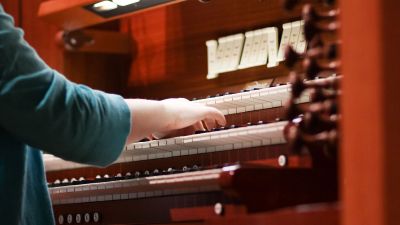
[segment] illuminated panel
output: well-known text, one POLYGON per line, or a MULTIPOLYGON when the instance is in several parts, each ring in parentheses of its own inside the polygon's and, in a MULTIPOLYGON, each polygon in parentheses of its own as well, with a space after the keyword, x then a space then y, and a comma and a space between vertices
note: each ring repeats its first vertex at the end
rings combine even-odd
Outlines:
POLYGON ((136 3, 140 2, 142 0, 113 0, 113 2, 120 6, 125 6, 136 3))
POLYGON ((138 11, 143 9, 148 8, 165 3, 171 2, 174 0, 115 0, 109 1, 102 1, 97 3, 84 6, 85 9, 98 15, 104 18, 108 18, 138 11))

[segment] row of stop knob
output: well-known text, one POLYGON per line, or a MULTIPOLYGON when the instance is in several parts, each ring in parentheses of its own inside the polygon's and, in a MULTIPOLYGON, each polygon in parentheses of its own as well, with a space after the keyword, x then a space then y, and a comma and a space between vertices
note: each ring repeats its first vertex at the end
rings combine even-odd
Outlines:
POLYGON ((92 213, 87 213, 79 214, 81 213, 75 214, 68 214, 64 215, 62 214, 58 215, 57 220, 57 221, 59 225, 70 224, 74 224, 93 223, 99 223, 101 220, 101 214, 98 212, 94 212, 92 213))

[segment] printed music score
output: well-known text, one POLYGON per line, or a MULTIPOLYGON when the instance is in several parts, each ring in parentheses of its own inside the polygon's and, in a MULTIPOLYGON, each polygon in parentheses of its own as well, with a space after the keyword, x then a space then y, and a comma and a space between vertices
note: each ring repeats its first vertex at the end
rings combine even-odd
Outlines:
POLYGON ((280 43, 279 42, 279 29, 276 27, 269 27, 246 32, 245 34, 241 33, 218 38, 218 40, 206 40, 208 63, 208 70, 207 79, 213 79, 217 78, 219 74, 236 70, 265 65, 269 68, 278 66, 280 62, 285 60, 284 52, 287 46, 291 46, 300 54, 305 52, 307 45, 304 32, 304 20, 282 24, 282 33, 280 43))

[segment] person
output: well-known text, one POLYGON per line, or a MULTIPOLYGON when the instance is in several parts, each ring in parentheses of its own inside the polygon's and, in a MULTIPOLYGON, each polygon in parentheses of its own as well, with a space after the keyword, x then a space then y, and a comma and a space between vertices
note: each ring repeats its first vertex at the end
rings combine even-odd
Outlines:
POLYGON ((45 176, 41 150, 67 160, 99 166, 105 166, 116 160, 126 143, 133 142, 148 136, 164 137, 182 128, 189 127, 193 129, 213 128, 216 124, 225 125, 225 119, 222 113, 216 109, 196 104, 184 99, 169 99, 161 101, 155 101, 139 99, 124 99, 120 96, 93 90, 83 85, 75 84, 45 64, 23 38, 23 31, 15 27, 12 17, 4 12, 0 3, 0 223, 10 225, 44 225, 55 224, 45 176))

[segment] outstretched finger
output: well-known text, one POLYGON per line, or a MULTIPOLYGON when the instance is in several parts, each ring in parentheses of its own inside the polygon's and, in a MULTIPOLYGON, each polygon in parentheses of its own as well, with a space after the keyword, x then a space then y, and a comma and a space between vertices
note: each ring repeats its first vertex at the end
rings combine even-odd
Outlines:
POLYGON ((216 121, 219 125, 224 126, 226 125, 226 121, 225 117, 222 112, 215 108, 209 107, 207 107, 206 115, 205 116, 205 120, 211 120, 216 121))

